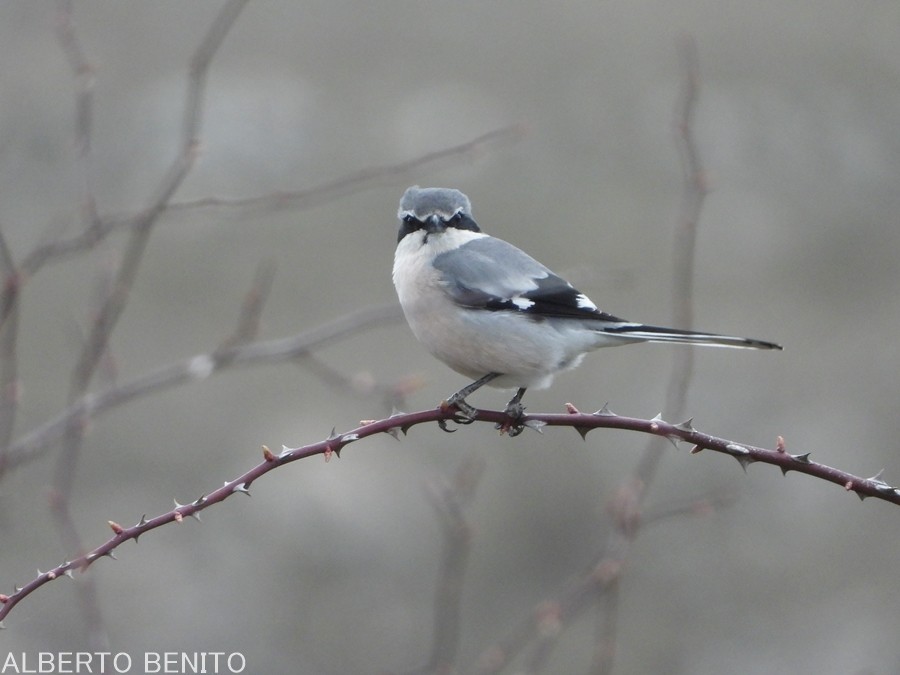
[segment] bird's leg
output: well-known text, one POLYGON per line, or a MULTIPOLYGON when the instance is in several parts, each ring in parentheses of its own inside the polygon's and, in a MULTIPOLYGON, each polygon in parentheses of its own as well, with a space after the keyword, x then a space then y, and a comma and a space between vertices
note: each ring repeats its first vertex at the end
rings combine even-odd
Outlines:
POLYGON ((525 408, 521 403, 521 399, 526 391, 526 387, 520 387, 517 391, 513 398, 508 403, 504 411, 509 416, 517 420, 523 416, 525 408))
POLYGON ((526 390, 526 387, 520 387, 517 391, 513 398, 509 401, 504 411, 512 420, 512 424, 498 424, 497 428, 506 431, 510 437, 514 437, 520 434, 524 430, 524 426, 521 421, 524 414, 525 408, 522 404, 521 400, 526 390))
MULTIPOLYGON (((452 407, 456 407, 459 412, 457 422, 461 424, 470 424, 475 420, 477 413, 476 409, 466 402, 465 398, 484 385, 500 376, 500 373, 496 373, 492 372, 469 384, 453 394, 440 405, 443 410, 452 407)), ((446 431, 445 425, 441 423, 441 428, 446 431)))

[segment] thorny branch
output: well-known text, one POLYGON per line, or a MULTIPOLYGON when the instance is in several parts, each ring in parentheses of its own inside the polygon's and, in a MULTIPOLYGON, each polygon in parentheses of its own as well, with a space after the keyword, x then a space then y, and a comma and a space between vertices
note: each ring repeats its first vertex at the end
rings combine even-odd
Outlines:
MULTIPOLYGON (((114 535, 104 543, 88 552, 40 573, 23 587, 16 587, 11 595, 0 594, 0 622, 4 619, 19 602, 50 581, 86 569, 99 558, 112 557, 121 544, 170 523, 183 521, 185 517, 199 518, 200 512, 238 493, 249 494, 249 489, 256 480, 280 467, 302 459, 323 455, 326 461, 339 456, 348 444, 385 432, 398 438, 419 424, 454 420, 457 412, 440 408, 410 413, 399 413, 380 420, 364 422, 356 428, 342 433, 332 433, 322 440, 296 448, 284 447, 278 455, 263 447, 263 461, 236 478, 186 504, 176 503, 174 509, 149 519, 143 516, 136 525, 129 527, 110 522, 114 535)), ((615 415, 606 407, 594 413, 581 413, 570 405, 567 413, 527 414, 524 419, 526 425, 539 431, 547 427, 572 427, 583 437, 592 430, 601 428, 627 430, 667 439, 674 444, 685 443, 692 447, 691 454, 709 450, 732 457, 745 469, 756 462, 778 467, 784 474, 793 471, 833 483, 863 499, 870 497, 900 505, 900 489, 882 480, 881 473, 865 478, 811 460, 809 453, 793 454, 787 452, 783 439, 779 438, 775 448, 765 448, 737 442, 701 432, 694 428, 691 420, 679 423, 670 423, 659 418, 645 419, 615 415)), ((500 410, 477 410, 477 422, 508 425, 509 417, 500 410)))

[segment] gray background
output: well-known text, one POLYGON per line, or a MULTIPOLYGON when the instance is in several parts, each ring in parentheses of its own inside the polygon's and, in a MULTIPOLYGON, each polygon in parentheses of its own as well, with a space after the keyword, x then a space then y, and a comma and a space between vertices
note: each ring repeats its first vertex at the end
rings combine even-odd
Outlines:
MULTIPOLYGON (((784 434, 790 450, 868 477, 884 467, 886 480, 900 481, 897 441, 900 231, 900 6, 895 2, 554 2, 354 3, 350 2, 251 2, 215 60, 209 80, 201 161, 175 199, 248 196, 315 185, 361 168, 406 160, 511 123, 528 123, 525 140, 463 162, 425 170, 312 210, 244 212, 215 209, 165 218, 157 228, 113 345, 121 382, 214 346, 230 331, 259 260, 272 259, 278 270, 261 337, 287 336, 365 306, 394 300, 390 278, 397 199, 408 184, 455 186, 470 194, 481 227, 536 254, 612 313, 647 322, 669 323, 670 250, 682 185, 672 120, 683 73, 677 45, 686 34, 697 40, 703 84, 694 131, 713 189, 703 211, 696 269, 696 327, 781 341, 783 354, 700 350, 688 406, 700 430, 767 447, 784 434)), ((463 666, 592 559, 606 532, 605 505, 645 444, 638 435, 598 430, 584 442, 568 429, 507 439, 479 424, 447 437, 435 427, 418 427, 400 443, 385 435, 349 447, 340 461, 307 460, 281 469, 256 484, 252 500, 233 498, 193 521, 155 531, 93 568, 113 651, 242 651, 252 672, 350 673, 403 670, 426 658, 440 539, 423 485, 474 452, 488 463, 471 515, 476 534, 463 605, 463 666)), ((899 669, 896 561, 900 511, 888 504, 859 500, 833 485, 757 464, 745 473, 728 457, 682 451, 667 456, 649 503, 663 504, 721 488, 739 498, 736 506, 703 518, 685 517, 642 532, 621 586, 617 673, 893 673, 899 669)), ((94 423, 78 472, 73 509, 85 540, 93 546, 107 539, 109 518, 128 525, 219 486, 259 461, 259 446, 301 445, 385 412, 379 402, 328 386, 299 366, 240 369, 121 408, 94 423)), ((93 180, 102 213, 142 207, 176 149, 188 60, 220 4, 214 2, 76 2, 78 32, 96 72, 93 180)), ((53 5, 12 1, 0 7, 0 222, 18 257, 56 227, 78 228, 81 170, 73 144, 74 82, 53 34, 53 5)), ((17 432, 21 434, 60 410, 99 273, 125 241, 117 235, 91 254, 46 268, 24 287, 21 355, 22 397, 17 432)), ((530 409, 558 411, 566 400, 590 411, 608 401, 616 412, 649 418, 661 410, 674 347, 645 346, 590 355, 582 368, 526 399, 530 409)), ((6 592, 64 557, 46 505, 53 464, 49 456, 7 476, 0 486, 0 590, 6 592)), ((407 405, 428 408, 464 382, 430 358, 400 322, 328 347, 320 356, 348 374, 369 374, 381 383, 418 373, 426 382, 407 405)), ((1 651, 88 649, 71 583, 62 579, 17 606, 0 637, 1 651)), ((570 630, 553 661, 553 672, 584 672, 594 624, 589 617, 570 630)), ((472 399, 481 406, 501 406, 506 395, 486 390, 472 399)))

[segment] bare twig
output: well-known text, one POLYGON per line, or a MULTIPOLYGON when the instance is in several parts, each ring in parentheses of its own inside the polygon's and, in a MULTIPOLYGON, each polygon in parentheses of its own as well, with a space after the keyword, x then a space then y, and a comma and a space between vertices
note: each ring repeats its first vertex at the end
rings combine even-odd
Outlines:
POLYGON ((112 409, 140 398, 172 387, 203 380, 230 367, 257 365, 280 362, 303 357, 319 347, 350 336, 368 328, 399 320, 402 315, 399 305, 393 303, 349 313, 331 322, 291 337, 235 345, 196 355, 160 368, 134 380, 93 393, 88 393, 73 402, 53 419, 23 435, 7 448, 5 469, 11 470, 40 456, 62 438, 70 426, 79 421, 85 423, 112 409))
POLYGON ((216 351, 226 350, 234 346, 245 344, 256 338, 259 332, 262 311, 271 291, 275 272, 275 265, 273 261, 265 261, 258 266, 253 284, 245 296, 241 309, 237 325, 232 335, 228 337, 216 351))
MULTIPOLYGON (((86 393, 107 348, 112 334, 126 306, 154 225, 162 211, 193 166, 197 155, 198 135, 201 124, 206 78, 211 61, 247 0, 230 0, 220 11, 195 53, 191 63, 184 115, 180 150, 132 230, 108 294, 96 315, 71 377, 69 392, 70 404, 86 393)), ((69 508, 74 478, 84 439, 84 420, 76 419, 65 428, 63 451, 57 461, 51 499, 52 513, 65 550, 81 551, 80 538, 69 508)), ((107 642, 93 584, 79 584, 79 594, 88 633, 95 648, 106 648, 107 642)), ((81 88, 78 100, 78 132, 83 159, 89 156, 90 86, 81 88)), ((76 71, 87 67, 82 51, 69 21, 61 21, 60 40, 76 71)), ((97 217, 92 217, 86 231, 96 231, 97 217)), ((63 2, 61 10, 71 10, 71 6, 63 2)), ((88 203, 93 204, 88 181, 88 203)), ((62 13, 70 18, 70 11, 62 13)))
MULTIPOLYGON (((183 213, 212 207, 234 209, 307 209, 414 173, 429 167, 439 166, 462 157, 475 155, 521 138, 525 132, 525 125, 518 124, 494 130, 467 142, 436 151, 399 163, 368 168, 309 188, 271 193, 243 198, 210 197, 188 201, 167 203, 160 208, 163 214, 183 213)), ((27 277, 33 276, 44 265, 90 249, 114 231, 138 227, 145 217, 145 212, 135 214, 112 214, 101 216, 96 228, 84 231, 68 239, 58 239, 39 246, 26 257, 22 264, 22 272, 27 277)), ((1 322, 6 315, 0 315, 1 322)))
POLYGON ((7 448, 13 433, 18 406, 19 393, 17 344, 19 331, 19 314, 18 299, 20 287, 20 278, 15 269, 13 257, 2 229, 0 229, 0 276, 4 283, 3 301, 9 302, 8 320, 0 326, 0 474, 1 476, 8 461, 7 448))
MULTIPOLYGON (((700 215, 708 188, 693 133, 693 121, 699 90, 699 70, 696 45, 692 39, 686 39, 682 46, 685 76, 676 117, 676 127, 681 157, 684 184, 680 213, 674 232, 673 255, 672 308, 673 324, 688 329, 692 328, 694 319, 693 298, 696 240, 700 215)), ((673 354, 673 369, 668 382, 665 410, 673 417, 685 416, 687 393, 694 366, 694 350, 680 350, 673 354)), ((652 481, 662 454, 659 444, 653 443, 648 446, 635 472, 636 477, 645 487, 652 481)))
MULTIPOLYGON (((174 509, 150 519, 143 517, 132 528, 110 523, 115 535, 98 547, 41 573, 26 585, 9 595, 0 595, 0 620, 4 619, 19 602, 50 581, 88 567, 101 557, 113 557, 113 552, 126 541, 133 540, 152 530, 197 514, 204 509, 222 502, 236 493, 246 493, 255 481, 271 471, 295 461, 321 455, 327 460, 340 454, 347 445, 377 434, 407 432, 416 425, 441 421, 454 421, 456 410, 439 408, 395 415, 365 424, 343 433, 332 433, 325 439, 296 448, 285 448, 277 455, 263 447, 264 461, 238 477, 186 504, 176 504, 174 509)), ((865 478, 810 460, 809 454, 791 454, 786 452, 782 439, 771 449, 741 443, 699 432, 688 423, 673 424, 657 418, 645 419, 620 416, 606 412, 590 414, 574 412, 556 414, 528 414, 524 419, 532 427, 570 427, 584 434, 593 429, 606 428, 637 432, 688 444, 694 448, 692 455, 703 448, 733 457, 745 468, 755 462, 777 466, 785 474, 791 471, 808 475, 838 485, 862 499, 869 497, 900 505, 900 489, 883 481, 880 474, 865 478)), ((582 584, 608 583, 620 573, 623 551, 608 549, 600 564, 593 568, 589 579, 582 580, 582 584)), ((509 424, 509 418, 502 410, 477 410, 477 422, 492 424, 509 424)), ((593 597, 591 586, 576 586, 571 595, 571 611, 575 613, 580 603, 589 603, 593 597)))
POLYGON ((93 108, 95 69, 88 59, 74 26, 73 7, 73 0, 58 0, 56 29, 57 39, 75 77, 76 91, 76 106, 75 137, 78 156, 81 165, 80 170, 82 182, 84 215, 88 231, 99 227, 99 216, 94 195, 91 146, 93 121, 93 108))
MULTIPOLYGON (((373 401, 380 400, 383 409, 389 411, 405 407, 408 396, 421 388, 424 383, 423 377, 413 374, 408 374, 396 380, 386 382, 378 381, 367 372, 349 373, 330 365, 313 353, 308 353, 296 363, 325 383, 345 393, 373 401)), ((395 307, 392 316, 399 307, 395 307)), ((396 316, 400 316, 399 311, 396 316)))
POLYGON ((214 207, 237 209, 282 209, 309 208, 377 186, 420 171, 424 168, 445 163, 463 156, 477 155, 492 147, 506 144, 521 138, 525 132, 525 124, 516 124, 493 130, 465 143, 425 154, 414 159, 395 164, 371 167, 307 189, 274 193, 244 198, 232 198, 210 197, 171 204, 167 210, 172 213, 214 207))
POLYGON ((465 516, 464 511, 473 497, 486 465, 485 461, 479 457, 472 456, 462 462, 452 482, 443 478, 429 481, 426 494, 440 521, 443 544, 435 598, 434 615, 434 625, 431 654, 425 665, 410 671, 405 675, 447 675, 456 672, 461 628, 461 601, 464 584, 464 578, 471 546, 472 528, 465 516))
POLYGON ((432 503, 438 515, 442 516, 443 550, 435 600, 435 615, 434 638, 427 673, 449 673, 454 671, 457 662, 461 628, 461 600, 471 543, 472 528, 465 518, 464 510, 474 493, 485 467, 484 459, 472 457, 461 465, 452 484, 434 485, 430 494, 432 503))
MULTIPOLYGON (((693 295, 696 241, 699 221, 707 190, 706 180, 693 134, 693 122, 700 82, 696 43, 688 37, 682 46, 685 78, 676 115, 676 126, 682 163, 683 191, 680 213, 675 229, 673 247, 672 324, 689 329, 693 326, 693 295)), ((613 504, 615 528, 610 532, 609 550, 623 550, 622 562, 638 529, 640 515, 647 492, 657 473, 664 449, 660 440, 649 441, 631 477, 625 481, 617 492, 619 499, 613 504)), ((694 350, 683 350, 673 354, 673 366, 666 392, 666 411, 677 418, 683 417, 686 407, 687 395, 694 368, 694 350)), ((601 642, 595 645, 590 673, 599 675, 610 672, 615 648, 607 642, 616 632, 616 614, 606 614, 617 609, 618 603, 602 600, 598 606, 598 638, 601 642)))

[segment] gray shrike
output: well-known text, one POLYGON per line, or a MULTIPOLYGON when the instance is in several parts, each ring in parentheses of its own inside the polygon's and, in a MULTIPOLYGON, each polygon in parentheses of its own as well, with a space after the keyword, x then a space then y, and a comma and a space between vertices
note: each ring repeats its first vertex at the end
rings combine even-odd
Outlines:
POLYGON ((779 344, 760 340, 659 327, 627 321, 602 311, 584 294, 529 255, 509 243, 483 233, 472 218, 470 199, 457 189, 408 187, 400 201, 398 216, 401 221, 393 268, 393 281, 406 318, 413 333, 433 356, 474 381, 450 396, 443 405, 456 407, 467 421, 473 420, 477 412, 464 399, 483 385, 518 390, 504 411, 514 420, 520 420, 525 409, 520 402, 527 388, 547 388, 557 373, 577 367, 586 353, 598 348, 652 341, 753 349, 783 349, 779 344))

